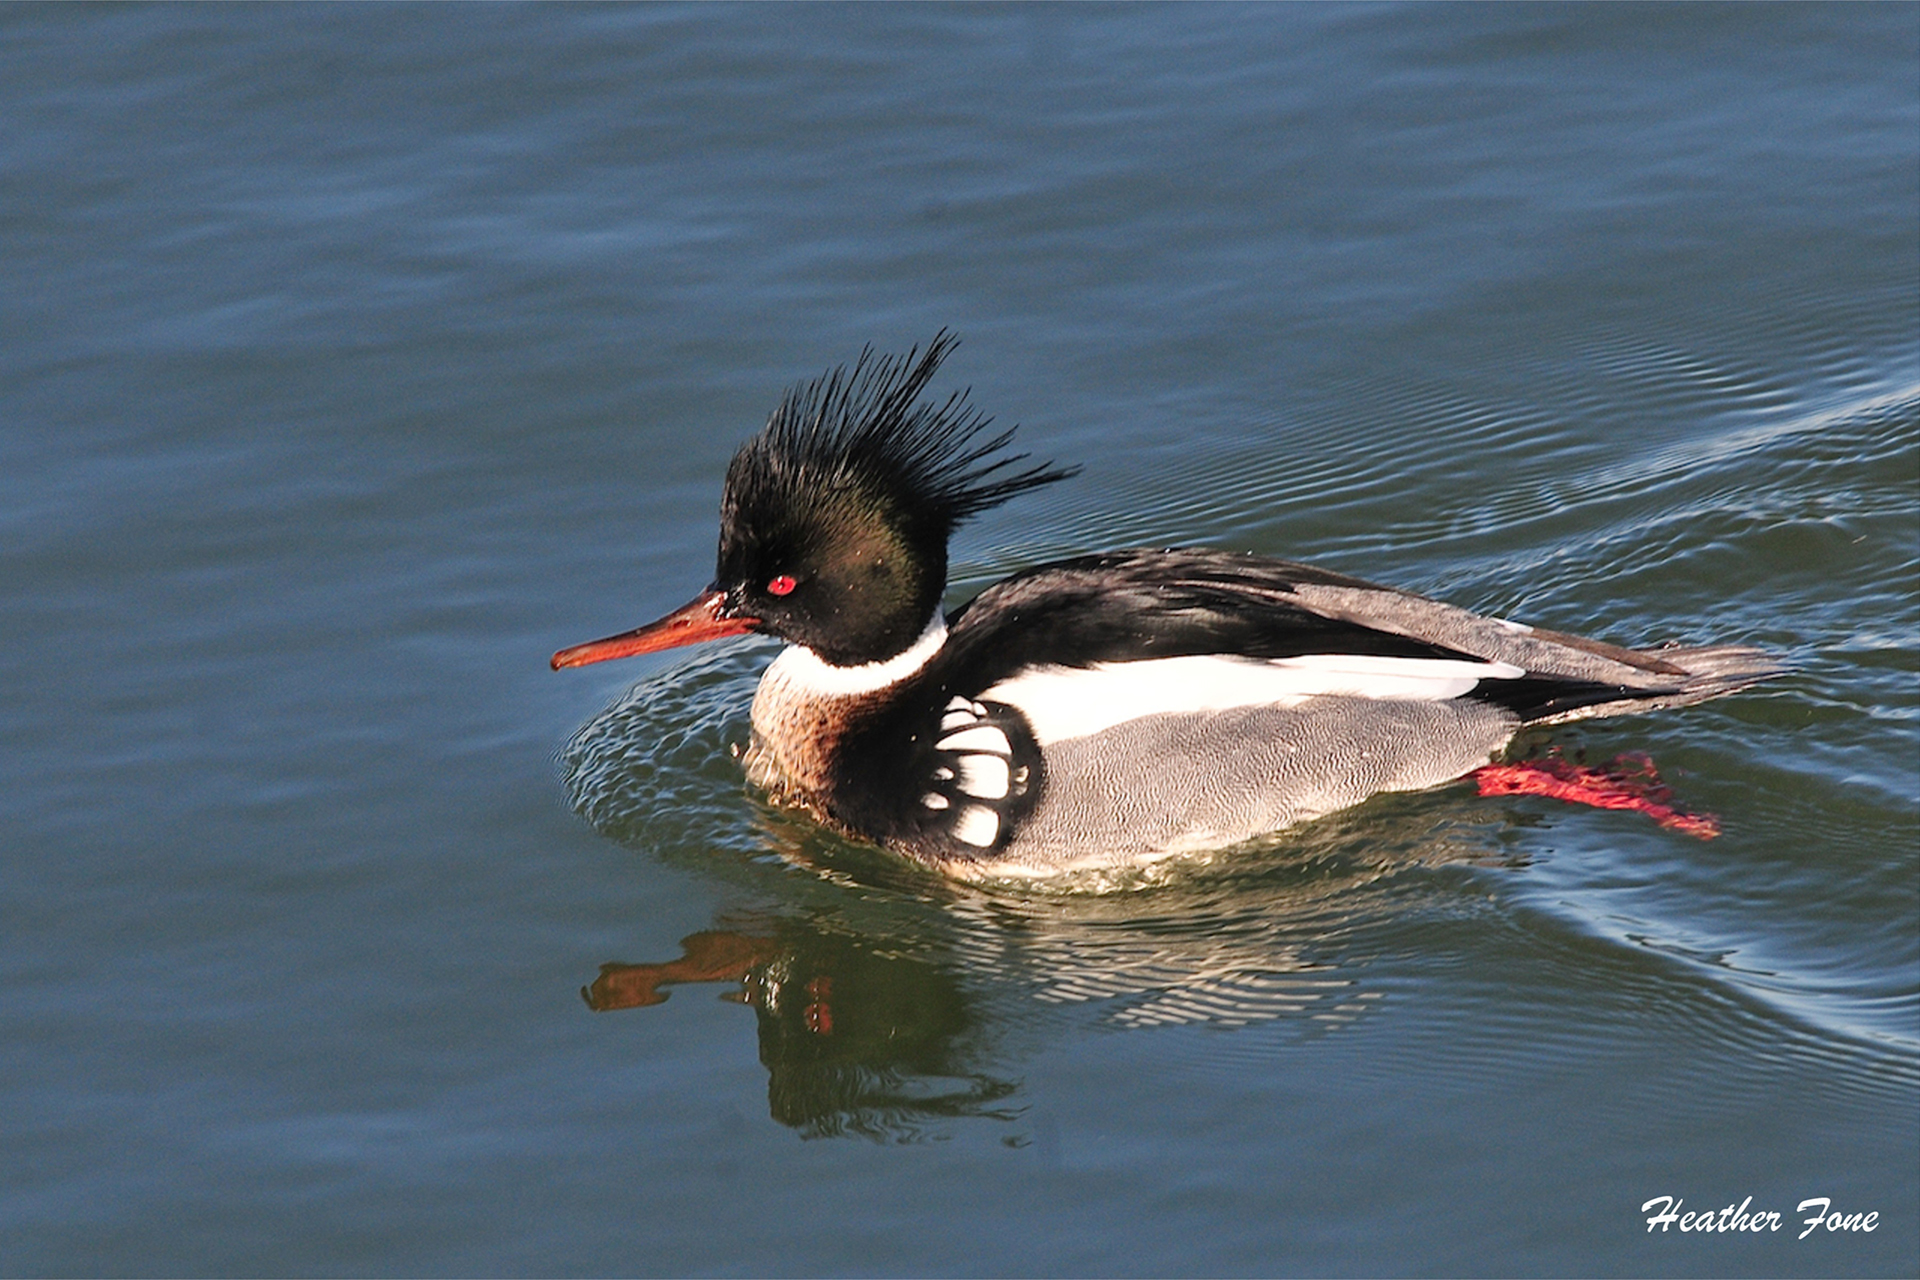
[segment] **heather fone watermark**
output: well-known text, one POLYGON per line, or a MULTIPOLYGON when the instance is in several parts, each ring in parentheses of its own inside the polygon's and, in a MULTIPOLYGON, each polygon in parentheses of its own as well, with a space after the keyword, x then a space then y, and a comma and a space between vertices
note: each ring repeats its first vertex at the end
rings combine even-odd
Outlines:
MULTIPOLYGON (((1752 1209, 1751 1194, 1736 1206, 1731 1203, 1720 1209, 1684 1211, 1684 1198, 1665 1195, 1646 1200, 1639 1210, 1647 1216, 1647 1233, 1668 1231, 1718 1233, 1772 1233, 1784 1229, 1782 1210, 1752 1209)), ((1798 1220, 1803 1226, 1795 1238, 1803 1240, 1820 1229, 1830 1233, 1873 1232, 1879 1225, 1878 1211, 1850 1212, 1835 1209, 1829 1196, 1806 1198, 1795 1207, 1794 1214, 1811 1214, 1798 1220)))

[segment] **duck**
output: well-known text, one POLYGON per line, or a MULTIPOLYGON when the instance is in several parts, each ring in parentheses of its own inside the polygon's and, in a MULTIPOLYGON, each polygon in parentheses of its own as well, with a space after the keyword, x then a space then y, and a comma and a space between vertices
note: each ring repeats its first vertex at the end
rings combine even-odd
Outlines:
POLYGON ((1526 728, 1696 704, 1743 690, 1779 670, 1761 649, 1730 645, 1633 649, 1472 612, 1421 595, 1301 563, 1203 546, 1109 551, 1038 564, 995 583, 950 612, 944 610, 950 538, 967 519, 1078 472, 1010 451, 1016 428, 993 432, 964 389, 939 400, 924 393, 958 339, 944 329, 922 351, 860 357, 788 390, 762 430, 739 447, 724 476, 715 578, 688 604, 642 627, 560 650, 549 661, 554 671, 752 633, 785 642, 758 682, 743 763, 750 783, 841 834, 960 879, 1055 876, 1228 848, 1359 804, 1375 794, 1431 789, 1489 767, 1526 728))

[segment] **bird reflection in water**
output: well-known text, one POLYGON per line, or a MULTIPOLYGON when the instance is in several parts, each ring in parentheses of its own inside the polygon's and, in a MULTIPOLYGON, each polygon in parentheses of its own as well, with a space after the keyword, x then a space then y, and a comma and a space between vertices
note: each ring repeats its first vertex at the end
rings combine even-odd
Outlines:
POLYGON ((1341 1032, 1389 1003, 1372 977, 1378 956, 1431 953, 1463 911, 1497 910, 1480 882, 1445 870, 1470 866, 1525 867, 1524 829, 1545 821, 1523 800, 1393 795, 1240 849, 1069 885, 961 884, 835 836, 803 815, 763 801, 745 803, 727 750, 757 669, 749 652, 722 651, 643 683, 582 728, 562 758, 573 807, 613 841, 721 883, 760 905, 735 909, 683 942, 680 956, 647 964, 607 964, 583 994, 595 1011, 629 1010, 662 1004, 675 984, 737 983, 724 997, 754 1008, 772 1118, 809 1136, 852 1135, 913 1142, 967 1117, 1019 1120, 1019 1064, 1046 1047, 1086 1032, 1177 1027, 1271 1028, 1290 1039, 1341 1032))
POLYGON ((1379 848, 1379 817, 1359 831, 1325 823, 1316 857, 1296 838, 1285 848, 1233 861, 1234 873, 1210 876, 1169 872, 1164 883, 1131 892, 1058 894, 923 883, 918 892, 850 891, 839 875, 848 859, 834 855, 832 872, 815 860, 837 851, 807 828, 771 816, 764 834, 792 862, 820 866, 821 879, 782 878, 788 908, 731 916, 682 940, 679 957, 650 963, 607 963, 581 995, 600 1012, 658 1006, 679 984, 737 983, 722 997, 754 1008, 772 1118, 809 1136, 860 1135, 883 1140, 915 1141, 959 1118, 1020 1119, 1019 1083, 1004 1066, 1080 1027, 1106 1028, 1291 1026, 1295 1035, 1317 1036, 1349 1026, 1380 1002, 1341 955, 1395 944, 1383 935, 1359 942, 1356 935, 1418 927, 1418 912, 1393 887, 1395 869, 1451 862, 1485 847, 1424 837, 1390 855, 1379 848))
POLYGON ((683 938, 680 958, 652 964, 603 964, 598 978, 581 992, 590 1008, 603 1012, 663 1004, 673 984, 726 982, 741 984, 722 998, 750 1005, 757 1015, 760 1059, 769 1074, 769 1105, 773 1119, 811 1137, 850 1134, 890 1140, 916 1140, 930 1124, 959 1117, 1015 1118, 1019 1111, 1002 1105, 1019 1086, 969 1067, 975 1022, 953 973, 928 959, 878 952, 847 937, 788 921, 769 921, 757 927, 703 931, 683 938))

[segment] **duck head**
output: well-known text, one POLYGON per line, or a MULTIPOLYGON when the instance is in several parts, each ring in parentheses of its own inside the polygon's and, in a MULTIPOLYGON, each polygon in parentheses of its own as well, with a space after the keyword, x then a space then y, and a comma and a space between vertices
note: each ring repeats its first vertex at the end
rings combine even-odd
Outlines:
POLYGON ((857 362, 790 390, 763 430, 737 451, 726 475, 715 580, 679 610, 641 628, 560 651, 550 660, 554 670, 752 632, 776 636, 840 667, 886 661, 914 645, 938 611, 946 583, 949 538, 960 522, 1030 489, 1065 478, 1076 471, 1043 464, 1020 468, 1027 454, 1004 454, 1014 429, 981 438, 990 421, 972 409, 963 390, 938 403, 920 400, 925 387, 958 340, 942 330, 923 353, 916 347, 900 358, 863 352, 857 362))

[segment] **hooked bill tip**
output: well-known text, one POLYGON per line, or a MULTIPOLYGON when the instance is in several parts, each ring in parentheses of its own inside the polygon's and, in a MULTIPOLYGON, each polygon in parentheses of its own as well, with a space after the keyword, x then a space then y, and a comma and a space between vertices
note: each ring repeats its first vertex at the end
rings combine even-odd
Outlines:
POLYGON ((638 629, 560 650, 550 657, 550 668, 555 671, 625 657, 643 654, 751 632, 761 621, 757 618, 725 615, 725 595, 717 591, 709 591, 670 614, 638 629))

